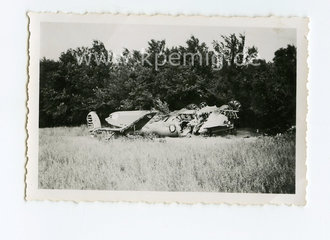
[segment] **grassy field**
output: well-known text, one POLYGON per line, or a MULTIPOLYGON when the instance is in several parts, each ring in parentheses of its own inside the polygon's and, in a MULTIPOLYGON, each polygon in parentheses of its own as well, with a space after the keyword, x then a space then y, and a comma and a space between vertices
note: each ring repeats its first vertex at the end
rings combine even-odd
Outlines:
POLYGON ((199 191, 222 192, 251 192, 274 193, 295 193, 295 143, 292 137, 258 137, 245 138, 237 136, 217 137, 168 138, 158 139, 135 139, 121 138, 108 141, 108 142, 89 137, 86 127, 63 128, 56 128, 40 129, 39 146, 39 187, 46 189, 87 189, 110 190, 138 190, 161 191, 199 191))

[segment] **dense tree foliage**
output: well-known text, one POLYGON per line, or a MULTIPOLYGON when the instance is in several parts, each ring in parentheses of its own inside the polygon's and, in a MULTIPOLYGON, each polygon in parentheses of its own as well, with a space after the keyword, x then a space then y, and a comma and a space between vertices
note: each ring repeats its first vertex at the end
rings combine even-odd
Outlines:
POLYGON ((165 40, 158 41, 154 40, 149 41, 146 52, 125 49, 120 57, 115 59, 111 52, 107 50, 102 42, 94 41, 91 48, 83 47, 64 51, 57 61, 42 58, 40 62, 40 127, 47 127, 63 125, 67 126, 84 124, 87 113, 92 110, 96 111, 103 120, 110 112, 118 110, 156 109, 177 110, 192 103, 197 104, 203 102, 219 106, 235 99, 241 102, 242 108, 240 115, 240 126, 256 128, 271 132, 279 132, 295 125, 296 89, 296 48, 292 45, 276 50, 272 63, 256 58, 258 51, 256 47, 245 48, 245 36, 232 34, 213 42, 212 50, 208 48, 206 44, 193 36, 187 41, 185 46, 167 47, 165 40))

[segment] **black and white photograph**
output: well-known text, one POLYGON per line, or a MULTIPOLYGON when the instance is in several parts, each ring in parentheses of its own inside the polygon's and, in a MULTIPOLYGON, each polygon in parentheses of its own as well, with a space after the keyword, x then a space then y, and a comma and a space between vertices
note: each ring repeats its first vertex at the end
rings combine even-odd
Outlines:
POLYGON ((178 239, 199 240, 330 240, 330 147, 329 69, 330 37, 330 0, 273 1, 253 0, 169 0, 165 1, 143 0, 78 0, 13 0, 2 2, 1 24, 0 87, 1 109, 0 240, 65 240, 69 239, 88 240, 174 240, 178 239))
POLYGON ((32 199, 170 202, 241 203, 251 204, 266 203, 305 204, 305 156, 307 57, 307 18, 237 18, 189 16, 161 16, 89 15, 30 13, 30 50, 29 85, 27 198, 32 199))

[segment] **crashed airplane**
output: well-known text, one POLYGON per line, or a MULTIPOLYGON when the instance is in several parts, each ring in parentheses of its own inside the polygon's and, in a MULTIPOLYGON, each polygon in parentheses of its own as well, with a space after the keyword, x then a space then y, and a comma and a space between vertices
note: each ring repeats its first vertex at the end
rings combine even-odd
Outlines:
POLYGON ((232 101, 227 104, 220 107, 214 106, 209 106, 203 103, 198 107, 193 104, 186 108, 166 114, 156 111, 147 111, 143 110, 137 111, 119 111, 111 113, 105 120, 109 126, 105 127, 102 127, 100 119, 95 112, 90 112, 87 116, 87 123, 91 136, 105 135, 106 140, 121 134, 125 136, 138 134, 143 135, 155 135, 161 137, 182 137, 196 135, 210 136, 230 131, 234 129, 234 122, 238 117, 238 113, 241 106, 238 101, 232 101))

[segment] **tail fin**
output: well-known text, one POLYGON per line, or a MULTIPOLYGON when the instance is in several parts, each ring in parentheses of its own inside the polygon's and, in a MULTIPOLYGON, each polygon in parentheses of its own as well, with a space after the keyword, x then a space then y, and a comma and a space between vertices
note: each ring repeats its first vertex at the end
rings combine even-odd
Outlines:
POLYGON ((99 118, 97 114, 95 114, 97 113, 93 111, 91 112, 87 115, 87 125, 89 129, 90 132, 92 132, 96 130, 101 128, 101 123, 99 118))

